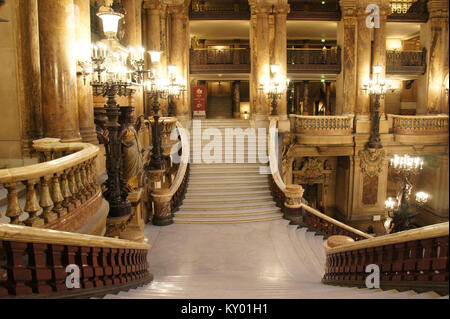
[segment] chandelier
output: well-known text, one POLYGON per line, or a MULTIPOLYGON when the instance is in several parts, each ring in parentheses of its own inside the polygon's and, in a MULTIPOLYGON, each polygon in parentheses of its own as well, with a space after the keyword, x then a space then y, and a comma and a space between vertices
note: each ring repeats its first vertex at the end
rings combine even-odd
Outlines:
POLYGON ((395 1, 390 1, 391 11, 392 9, 392 14, 406 14, 410 8, 417 0, 393 0, 395 1))
POLYGON ((289 85, 290 81, 289 79, 285 79, 279 76, 280 66, 276 64, 272 64, 274 65, 270 65, 270 79, 266 80, 263 80, 260 84, 259 88, 268 98, 272 100, 271 104, 272 108, 272 112, 271 115, 277 115, 277 99, 283 98, 281 97, 286 91, 289 85))

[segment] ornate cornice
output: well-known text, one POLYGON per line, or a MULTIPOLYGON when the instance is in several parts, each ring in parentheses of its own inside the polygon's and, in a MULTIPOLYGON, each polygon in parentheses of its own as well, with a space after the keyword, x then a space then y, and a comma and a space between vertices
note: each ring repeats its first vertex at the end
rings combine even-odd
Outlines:
POLYGON ((428 3, 428 7, 429 15, 430 19, 435 18, 448 18, 448 16, 449 4, 447 0, 430 0, 428 3))
POLYGON ((164 6, 160 1, 156 0, 150 1, 148 0, 143 2, 143 9, 155 11, 159 11, 163 10, 164 6))

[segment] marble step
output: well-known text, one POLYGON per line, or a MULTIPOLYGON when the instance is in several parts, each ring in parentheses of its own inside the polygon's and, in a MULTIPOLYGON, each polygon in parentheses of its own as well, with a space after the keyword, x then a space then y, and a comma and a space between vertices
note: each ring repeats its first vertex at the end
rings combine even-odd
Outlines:
POLYGON ((297 254, 297 256, 301 261, 304 265, 307 270, 315 276, 319 276, 321 278, 323 274, 322 273, 310 260, 308 253, 304 248, 301 241, 297 238, 297 234, 298 226, 294 225, 290 225, 292 226, 289 226, 289 238, 297 254))
POLYGON ((252 196, 259 195, 268 196, 272 193, 268 190, 265 190, 261 191, 256 191, 234 192, 210 192, 186 193, 185 198, 227 198, 225 197, 234 198, 240 198, 248 196, 252 196))
POLYGON ((323 265, 324 264, 323 255, 325 252, 323 246, 322 247, 318 246, 316 241, 315 240, 315 233, 313 232, 306 232, 305 236, 310 248, 318 263, 323 265))
POLYGON ((324 264, 318 260, 313 251, 306 238, 306 234, 309 230, 306 228, 300 228, 297 232, 297 237, 298 239, 301 243, 304 250, 309 257, 309 261, 313 266, 313 268, 320 272, 322 274, 323 274, 324 264))
POLYGON ((218 203, 198 204, 184 203, 180 208, 180 212, 185 211, 220 211, 229 210, 244 209, 263 208, 267 208, 274 207, 276 204, 272 201, 253 202, 245 203, 236 203, 235 201, 231 201, 228 203, 224 203, 216 204, 218 203))
POLYGON ((261 184, 263 185, 243 186, 237 186, 233 185, 229 186, 223 185, 218 184, 220 185, 214 184, 216 185, 204 186, 198 186, 194 185, 194 186, 191 185, 187 187, 187 193, 202 192, 214 191, 223 192, 230 192, 238 190, 243 191, 251 191, 266 190, 270 190, 270 187, 267 185, 261 184))
POLYGON ((280 213, 280 208, 275 206, 268 208, 264 207, 260 208, 246 209, 223 210, 211 211, 184 210, 180 211, 175 214, 175 217, 192 218, 202 218, 231 217, 233 218, 242 216, 243 217, 254 216, 258 216, 269 215, 275 213, 280 213))
POLYGON ((197 186, 202 187, 217 186, 221 185, 222 186, 230 186, 235 185, 236 187, 245 186, 266 185, 268 184, 267 179, 247 180, 244 181, 224 180, 217 181, 217 179, 195 180, 190 179, 188 185, 189 186, 197 186))
POLYGON ((253 174, 246 176, 235 175, 231 174, 229 175, 221 176, 220 181, 216 176, 212 175, 193 175, 191 174, 189 178, 190 181, 211 181, 215 183, 226 181, 245 182, 249 181, 250 180, 255 181, 259 180, 268 182, 268 177, 267 175, 257 174, 258 175, 253 174))
POLYGON ((173 219, 175 224, 226 224, 247 223, 262 222, 271 221, 275 220, 282 219, 282 215, 278 213, 273 213, 271 214, 265 215, 258 217, 259 216, 229 217, 222 217, 200 218, 194 218, 174 217, 173 219))
POLYGON ((222 171, 218 171, 214 172, 215 171, 197 170, 191 171, 190 177, 194 177, 207 175, 218 176, 230 176, 234 177, 239 176, 252 176, 259 175, 259 170, 253 169, 232 169, 234 170, 225 171, 227 170, 222 171))
POLYGON ((243 197, 233 198, 223 198, 219 199, 215 198, 186 198, 183 200, 183 204, 181 208, 186 204, 204 204, 206 205, 210 204, 214 205, 227 204, 239 204, 258 203, 265 202, 273 200, 273 198, 270 194, 270 196, 254 196, 242 198, 243 197))

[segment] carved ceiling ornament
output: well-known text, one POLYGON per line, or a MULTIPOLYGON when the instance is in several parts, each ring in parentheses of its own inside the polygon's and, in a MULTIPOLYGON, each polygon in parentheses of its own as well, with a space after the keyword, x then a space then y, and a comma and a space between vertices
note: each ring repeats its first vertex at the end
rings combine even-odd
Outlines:
POLYGON ((360 165, 362 173, 370 177, 378 176, 382 171, 383 160, 384 160, 386 153, 383 149, 375 149, 367 148, 359 152, 360 161, 360 165))

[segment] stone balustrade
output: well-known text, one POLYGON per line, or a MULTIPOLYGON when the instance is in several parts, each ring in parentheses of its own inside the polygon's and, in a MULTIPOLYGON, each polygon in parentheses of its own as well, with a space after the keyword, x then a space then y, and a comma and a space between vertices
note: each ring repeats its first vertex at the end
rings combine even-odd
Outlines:
POLYGON ((353 115, 345 116, 312 116, 290 115, 291 118, 294 118, 295 122, 295 131, 297 134, 316 135, 349 135, 353 133, 353 121, 354 117, 353 115))
POLYGON ((0 272, 0 298, 75 298, 101 297, 107 294, 130 289, 149 283, 153 277, 148 271, 147 255, 150 248, 148 244, 97 236, 93 236, 14 225, 0 224, 0 259, 1 263, 0 272), (65 282, 72 269, 79 274, 79 287, 69 288, 65 282), (70 264, 71 270, 66 269, 70 264))
POLYGON ((287 48, 287 65, 288 73, 308 72, 315 73, 328 73, 339 74, 341 70, 341 47, 335 47, 330 49, 312 48, 287 48))
POLYGON ((448 115, 424 115, 408 116, 392 115, 393 121, 393 131, 395 134, 416 135, 425 135, 444 134, 448 133, 448 115))
POLYGON ((33 142, 33 148, 39 155, 41 163, 29 166, 0 170, 0 183, 7 191, 7 205, 5 215, 9 220, 10 224, 70 231, 74 231, 82 226, 100 208, 103 199, 101 189, 96 180, 95 163, 99 150, 97 146, 81 143, 62 143, 57 139, 43 139, 33 142), (19 197, 19 190, 25 188, 25 202, 19 197))
POLYGON ((448 253, 449 229, 449 222, 411 230, 335 246, 326 244, 327 258, 326 272, 321 282, 328 284, 346 286, 366 287, 365 282, 367 276, 366 269, 368 265, 378 265, 380 272, 380 289, 387 289, 408 290, 413 289, 419 292, 434 291, 443 295, 448 295, 449 265, 448 253))

